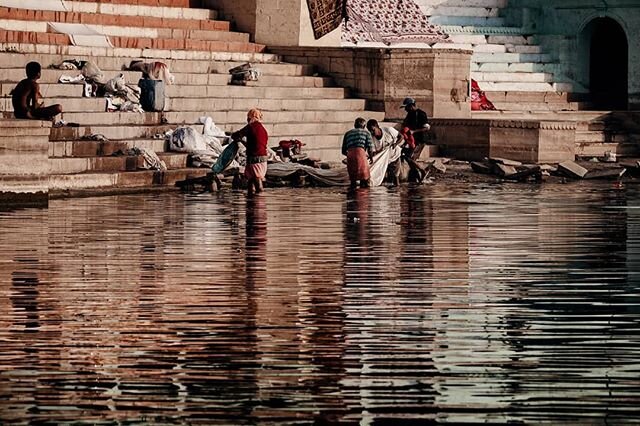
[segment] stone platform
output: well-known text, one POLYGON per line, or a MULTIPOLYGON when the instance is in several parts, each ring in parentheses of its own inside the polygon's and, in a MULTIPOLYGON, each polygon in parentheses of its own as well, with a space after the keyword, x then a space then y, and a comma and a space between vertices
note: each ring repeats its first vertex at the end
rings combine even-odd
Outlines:
POLYGON ((478 161, 488 157, 500 157, 528 163, 555 163, 575 159, 575 137, 576 123, 569 121, 532 120, 447 119, 434 119, 431 124, 435 137, 435 143, 441 147, 444 155, 458 159, 470 161, 478 161))

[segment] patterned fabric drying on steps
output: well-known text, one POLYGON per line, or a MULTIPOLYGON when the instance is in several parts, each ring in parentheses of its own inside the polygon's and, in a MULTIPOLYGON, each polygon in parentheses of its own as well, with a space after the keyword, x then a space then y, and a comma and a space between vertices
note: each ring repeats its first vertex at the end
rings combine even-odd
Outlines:
POLYGON ((396 43, 409 43, 413 42, 429 44, 447 42, 448 37, 439 27, 428 22, 427 17, 413 0, 347 0, 347 7, 348 20, 343 24, 342 40, 349 43, 374 42, 380 42, 388 45, 396 43))
POLYGON ((314 36, 317 40, 340 26, 346 14, 346 4, 347 0, 307 0, 312 26, 314 32, 314 36))

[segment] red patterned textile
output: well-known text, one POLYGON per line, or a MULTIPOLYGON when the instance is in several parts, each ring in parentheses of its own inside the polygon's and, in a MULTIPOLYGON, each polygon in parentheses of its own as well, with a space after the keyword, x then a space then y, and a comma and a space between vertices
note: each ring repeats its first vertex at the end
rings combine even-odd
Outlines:
POLYGON ((485 93, 480 89, 479 85, 476 81, 472 79, 471 105, 472 111, 489 110, 496 110, 496 109, 492 102, 486 97, 485 93))
POLYGON ((347 0, 347 7, 348 20, 343 24, 343 42, 353 43, 366 42, 381 42, 388 45, 396 43, 409 42, 425 43, 429 44, 447 42, 448 37, 439 27, 428 22, 427 17, 413 0, 347 0))
POLYGON ((329 33, 339 27, 346 15, 346 0, 307 0, 308 7, 315 39, 318 39, 329 33))

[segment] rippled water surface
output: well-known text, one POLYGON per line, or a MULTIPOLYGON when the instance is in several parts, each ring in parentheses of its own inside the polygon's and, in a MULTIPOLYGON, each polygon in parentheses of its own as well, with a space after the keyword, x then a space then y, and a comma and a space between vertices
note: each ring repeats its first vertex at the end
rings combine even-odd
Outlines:
POLYGON ((640 187, 575 186, 443 186, 361 191, 352 196, 336 190, 272 190, 253 200, 231 191, 215 195, 156 194, 52 201, 48 210, 0 211, 0 424, 312 424, 411 425, 437 423, 639 424, 640 415, 640 187))

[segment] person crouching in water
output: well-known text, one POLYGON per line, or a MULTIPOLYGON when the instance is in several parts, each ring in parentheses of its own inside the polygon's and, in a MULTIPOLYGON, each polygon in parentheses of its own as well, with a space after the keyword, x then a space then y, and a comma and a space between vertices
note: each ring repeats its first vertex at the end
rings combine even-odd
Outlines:
POLYGON ((369 164, 372 160, 374 145, 370 132, 365 129, 366 121, 364 118, 356 118, 354 125, 354 129, 349 130, 344 136, 342 147, 342 154, 347 157, 347 166, 350 182, 350 188, 355 189, 359 180, 361 188, 368 188, 370 185, 370 173, 369 164))
POLYGON ((62 105, 56 104, 45 108, 40 101, 42 97, 39 85, 37 81, 41 76, 41 65, 37 62, 30 62, 25 66, 27 78, 20 81, 11 93, 15 119, 22 119, 47 120, 53 121, 57 115, 62 113, 62 105))
POLYGON ((232 134, 232 139, 243 143, 246 147, 247 163, 245 169, 245 176, 248 181, 248 194, 261 193, 263 190, 263 182, 266 178, 268 153, 267 155, 268 137, 268 133, 262 123, 263 115, 261 111, 257 109, 251 109, 247 115, 247 119, 248 125, 242 129, 232 134))

